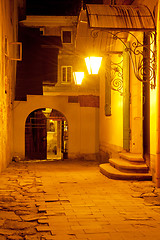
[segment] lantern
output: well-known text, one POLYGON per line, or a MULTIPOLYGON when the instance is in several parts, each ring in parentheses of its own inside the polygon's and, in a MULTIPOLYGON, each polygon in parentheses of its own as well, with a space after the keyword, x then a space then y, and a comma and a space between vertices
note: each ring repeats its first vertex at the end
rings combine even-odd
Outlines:
POLYGON ((85 60, 87 68, 89 74, 98 74, 99 70, 101 65, 102 57, 92 57, 94 56, 85 58, 85 60))

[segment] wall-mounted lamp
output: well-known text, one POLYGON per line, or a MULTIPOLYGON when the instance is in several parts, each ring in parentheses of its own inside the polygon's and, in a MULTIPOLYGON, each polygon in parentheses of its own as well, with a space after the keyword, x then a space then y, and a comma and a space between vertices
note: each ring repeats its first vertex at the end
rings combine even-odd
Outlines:
POLYGON ((55 121, 52 119, 50 119, 49 122, 52 123, 55 121))
POLYGON ((92 57, 94 56, 85 58, 85 60, 87 68, 89 74, 98 74, 99 70, 101 65, 102 57, 92 57))
POLYGON ((84 72, 73 72, 73 76, 74 78, 75 84, 80 85, 81 84, 84 77, 84 72))

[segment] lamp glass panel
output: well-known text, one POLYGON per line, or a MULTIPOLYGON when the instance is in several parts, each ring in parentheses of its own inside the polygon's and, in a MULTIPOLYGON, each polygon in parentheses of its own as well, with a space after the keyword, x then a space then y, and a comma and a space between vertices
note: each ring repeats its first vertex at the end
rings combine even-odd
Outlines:
POLYGON ((85 59, 85 60, 87 68, 89 74, 98 74, 99 70, 101 65, 102 57, 88 57, 86 58, 85 59))
POLYGON ((74 72, 73 76, 74 76, 75 83, 78 85, 80 85, 81 84, 84 77, 84 72, 74 72))

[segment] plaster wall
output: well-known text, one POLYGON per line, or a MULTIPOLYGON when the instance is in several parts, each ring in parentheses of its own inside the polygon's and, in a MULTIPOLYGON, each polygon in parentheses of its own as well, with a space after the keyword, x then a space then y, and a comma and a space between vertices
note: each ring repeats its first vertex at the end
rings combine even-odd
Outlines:
POLYGON ((150 92, 150 153, 155 155, 156 153, 156 143, 155 145, 156 137, 156 110, 157 110, 156 95, 157 89, 151 89, 150 92))
MULTIPOLYGON (((123 150, 123 89, 122 93, 112 90, 111 91, 111 116, 105 116, 105 91, 108 91, 105 88, 105 67, 107 66, 102 66, 101 74, 100 97, 100 149, 104 152, 108 152, 110 157, 114 155, 116 156, 118 152, 123 150)), ((136 79, 135 75, 133 71, 133 67, 130 63, 130 91, 131 95, 130 112, 130 127, 131 131, 130 148, 130 152, 135 153, 142 153, 142 95, 142 83, 136 79)), ((116 53, 112 57, 112 62, 118 62, 118 54, 116 60, 116 53)), ((132 43, 133 39, 128 39, 132 43)), ((112 80, 112 75, 111 78, 112 80)))
POLYGON ((100 151, 104 152, 108 152, 113 155, 115 153, 122 150, 123 144, 123 99, 122 95, 118 92, 113 90, 111 90, 111 116, 105 116, 105 91, 109 90, 105 88, 105 72, 106 66, 102 65, 100 81, 100 133, 99 137, 100 139, 100 151))
POLYGON ((98 108, 88 107, 80 107, 79 103, 68 103, 68 96, 27 96, 27 101, 15 101, 14 104, 14 155, 23 158, 25 157, 25 122, 28 115, 33 111, 40 108, 52 108, 57 110, 64 114, 67 120, 68 124, 68 152, 69 158, 84 157, 91 158, 99 151, 98 144, 98 127, 97 129, 98 123, 98 116, 99 112, 98 108))
MULTIPOLYGON (((14 97, 15 78, 16 72, 16 61, 11 60, 8 55, 9 45, 10 42, 16 42, 17 38, 17 30, 18 14, 17 10, 18 8, 16 0, 15 1, 5 0, 1 0, 0 7, 0 171, 4 169, 8 164, 11 161, 13 154, 13 105, 12 105, 14 97)), ((14 52, 14 48, 13 50, 12 54, 14 52)))
MULTIPOLYGON (((151 163, 151 167, 154 172, 155 170, 155 163, 156 149, 157 131, 157 100, 156 102, 157 94, 157 82, 156 85, 155 89, 150 89, 150 145, 151 163)), ((156 0, 153 1, 151 5, 151 3, 149 0, 145 0, 145 2, 150 9, 153 14, 154 18, 155 16, 155 21, 156 25, 159 24, 157 17, 157 13, 158 1, 156 0)), ((156 82, 158 79, 156 75, 156 77, 156 82)), ((158 67, 158 63, 157 61, 157 65, 158 67)), ((157 46, 156 49, 157 51, 157 46)), ((157 57, 158 59, 158 56, 157 57)))
POLYGON ((81 138, 80 144, 81 144, 80 148, 80 152, 85 154, 88 153, 89 153, 93 155, 99 152, 99 109, 97 108, 80 107, 80 121, 81 125, 80 130, 80 140, 81 138))
MULTIPOLYGON (((130 62, 130 92, 131 96, 130 111, 130 123, 131 135, 130 148, 130 152, 135 153, 139 153, 143 154, 143 147, 142 149, 143 143, 143 124, 143 116, 142 107, 143 105, 142 100, 143 96, 142 89, 142 82, 141 82, 137 79, 133 70, 133 66, 130 62)), ((143 40, 143 34, 134 32, 133 34, 139 39, 139 41, 143 40)), ((131 37, 131 39, 128 39, 130 43, 131 46, 135 39, 131 37)), ((133 58, 134 60, 134 56, 133 54, 133 58)))
MULTIPOLYGON (((157 138, 156 134, 157 128, 156 130, 156 125, 157 119, 156 121, 157 107, 156 97, 157 93, 157 86, 155 89, 151 89, 150 92, 150 145, 151 163, 151 169, 154 169, 153 171, 155 171, 155 163, 156 147, 156 138, 157 138)), ((134 3, 135 4, 143 4, 147 6, 150 10, 154 18, 156 26, 157 24, 157 15, 158 1, 156 0, 151 1, 149 0, 135 0, 134 3)))
POLYGON ((153 16, 154 16, 154 14, 156 10, 158 4, 158 0, 151 0, 153 1, 147 0, 134 0, 134 3, 132 4, 137 5, 142 4, 147 6, 150 10, 153 16))
MULTIPOLYGON (((157 165, 156 161, 157 141, 157 103, 157 85, 155 89, 150 89, 150 169, 152 174, 152 178, 155 183, 156 180, 156 171, 157 165)), ((135 4, 142 4, 147 6, 150 10, 154 18, 156 26, 156 29, 158 29, 158 26, 159 22, 157 17, 158 7, 158 0, 152 0, 154 1, 146 0, 135 0, 134 3, 135 4)), ((158 48, 158 46, 156 46, 156 51, 158 48)), ((158 78, 159 77, 156 77, 156 82, 158 78)), ((158 66, 158 61, 157 63, 157 68, 158 66)), ((158 60, 158 55, 157 58, 158 60)), ((158 41, 157 42, 158 44, 158 41)), ((158 71, 157 72, 158 74, 158 71)))
POLYGON ((132 70, 130 71, 131 75, 131 95, 130 114, 130 121, 131 135, 130 148, 130 152, 135 153, 143 153, 142 146, 142 140, 143 136, 142 125, 143 120, 142 113, 142 83, 137 80, 134 75, 133 71, 132 70))
POLYGON ((155 183, 156 179, 156 173, 155 175, 156 167, 156 160, 157 142, 156 144, 157 138, 157 100, 156 102, 157 94, 157 88, 150 90, 150 167, 152 174, 152 178, 155 183))

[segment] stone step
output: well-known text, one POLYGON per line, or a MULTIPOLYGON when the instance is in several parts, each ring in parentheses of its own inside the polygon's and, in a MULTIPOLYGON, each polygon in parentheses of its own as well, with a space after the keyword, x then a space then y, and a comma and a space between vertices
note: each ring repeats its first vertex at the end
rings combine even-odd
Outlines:
POLYGON ((121 158, 111 158, 113 159, 109 159, 109 161, 112 167, 113 167, 123 172, 143 173, 147 173, 149 169, 147 165, 145 163, 141 163, 141 162, 138 164, 133 163, 127 160, 125 160, 121 158))
POLYGON ((100 172, 109 178, 119 180, 133 180, 144 181, 148 181, 152 180, 152 175, 149 173, 130 173, 122 172, 115 168, 110 165, 110 163, 105 163, 100 165, 100 172))
POLYGON ((144 160, 141 154, 132 153, 128 152, 121 152, 123 153, 119 153, 119 157, 134 163, 136 164, 136 163, 140 164, 138 163, 144 163, 144 160))

